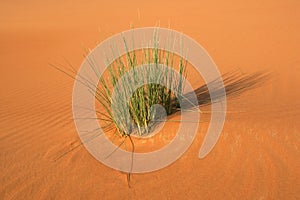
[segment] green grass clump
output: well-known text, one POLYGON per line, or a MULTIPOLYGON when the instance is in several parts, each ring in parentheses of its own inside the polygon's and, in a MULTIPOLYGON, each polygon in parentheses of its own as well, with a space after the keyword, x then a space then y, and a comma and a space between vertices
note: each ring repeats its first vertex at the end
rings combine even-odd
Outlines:
MULTIPOLYGON (((136 134, 140 136, 144 136, 149 134, 153 125, 152 121, 156 118, 157 113, 150 108, 154 105, 159 104, 164 107, 167 115, 173 113, 179 106, 180 96, 181 98, 184 86, 184 78, 186 75, 186 70, 187 60, 181 57, 177 57, 168 51, 158 48, 158 41, 155 34, 152 42, 154 42, 154 48, 146 48, 129 52, 127 43, 125 39, 123 40, 126 51, 126 55, 120 55, 116 60, 109 64, 106 72, 99 79, 99 85, 97 86, 95 99, 101 105, 97 112, 100 117, 100 121, 105 122, 106 125, 114 125, 120 134, 124 136, 132 134, 136 134), (112 98, 113 90, 120 79, 128 70, 136 69, 140 65, 152 65, 144 71, 139 71, 142 73, 133 73, 128 79, 124 79, 118 90, 114 91, 118 98, 112 98), (144 85, 135 90, 131 96, 128 104, 124 103, 128 100, 128 91, 131 91, 133 85, 141 79, 152 83, 144 85), (175 78, 174 71, 169 69, 176 69, 180 76, 179 80, 175 78), (114 115, 112 111, 112 104, 119 106, 114 111, 114 115), (153 84, 153 82, 159 83, 162 79, 166 86, 158 84, 153 84), (161 71, 159 67, 161 64, 168 67, 161 71), (129 109, 130 118, 127 115, 129 109), (115 115, 118 116, 116 120, 115 115)), ((119 49, 110 48, 114 55, 119 49)))

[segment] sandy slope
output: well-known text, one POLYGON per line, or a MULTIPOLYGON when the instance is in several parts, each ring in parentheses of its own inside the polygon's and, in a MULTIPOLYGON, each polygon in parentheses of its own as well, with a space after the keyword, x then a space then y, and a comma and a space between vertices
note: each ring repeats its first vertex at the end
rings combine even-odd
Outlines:
MULTIPOLYGON (((0 3, 1 16, 0 21, 0 146, 1 150, 0 159, 0 199, 123 199, 294 199, 300 199, 300 145, 300 105, 299 101, 300 67, 299 53, 300 33, 300 3, 296 1, 265 1, 261 2, 249 1, 214 1, 208 2, 190 1, 155 2, 129 1, 119 3, 111 1, 103 3, 78 1, 61 3, 57 1, 35 2, 8 1, 0 3), (80 143, 72 120, 71 99, 73 82, 64 75, 49 67, 48 62, 62 62, 66 56, 77 68, 83 59, 81 45, 93 48, 97 42, 102 40, 114 33, 127 29, 131 21, 138 26, 152 26, 159 20, 164 27, 171 23, 172 27, 193 37, 207 49, 223 73, 239 68, 244 73, 251 73, 260 70, 273 71, 273 80, 261 88, 249 91, 240 97, 229 100, 228 110, 242 112, 228 114, 223 133, 216 147, 204 160, 198 160, 197 155, 209 122, 201 123, 196 139, 187 153, 179 160, 170 166, 156 172, 132 176, 131 189, 127 187, 126 176, 103 165, 94 159, 82 146, 58 160, 54 160, 80 143)), ((176 131, 169 126, 165 130, 176 131)))

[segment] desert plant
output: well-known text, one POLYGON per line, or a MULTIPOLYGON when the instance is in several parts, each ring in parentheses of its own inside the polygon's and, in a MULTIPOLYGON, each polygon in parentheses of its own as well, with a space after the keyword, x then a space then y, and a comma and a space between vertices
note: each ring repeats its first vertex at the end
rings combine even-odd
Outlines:
MULTIPOLYGON (((151 107, 154 105, 159 104, 164 107, 167 115, 171 114, 175 109, 179 107, 179 99, 182 95, 184 84, 184 78, 186 75, 186 70, 187 60, 179 56, 178 66, 179 80, 174 78, 174 70, 169 70, 175 67, 175 57, 174 53, 158 48, 158 41, 156 33, 153 36, 154 48, 146 48, 130 52, 128 49, 128 45, 125 39, 123 40, 126 51, 126 55, 118 55, 117 59, 109 64, 109 59, 107 58, 108 67, 106 76, 101 76, 99 79, 99 84, 96 88, 96 93, 95 97, 97 101, 101 106, 98 113, 101 121, 111 122, 122 136, 126 136, 132 134, 137 134, 141 136, 147 135, 152 128, 150 123, 155 117, 156 113, 151 111, 151 107), (152 66, 143 71, 140 73, 133 72, 128 80, 123 81, 118 90, 114 91, 119 98, 112 98, 112 92, 120 78, 128 71, 136 68, 141 65, 147 65, 152 66), (125 93, 134 89, 131 87, 142 78, 145 79, 145 84, 134 91, 130 98, 129 104, 119 103, 127 101, 128 94, 125 93), (113 113, 111 107, 112 102, 113 103, 118 106, 116 110, 117 113, 113 113), (163 78, 166 85, 155 84, 152 82, 160 82, 163 78), (161 64, 167 67, 162 71, 160 71, 158 66, 161 64), (126 109, 129 109, 130 117, 126 116, 126 109), (171 85, 176 89, 175 94, 171 89, 171 85), (134 129, 131 122, 135 123, 137 130, 134 129), (118 120, 114 116, 114 114, 118 116, 118 120)), ((112 53, 115 54, 119 49, 111 48, 112 53)), ((96 72, 95 66, 91 64, 90 66, 96 72)))

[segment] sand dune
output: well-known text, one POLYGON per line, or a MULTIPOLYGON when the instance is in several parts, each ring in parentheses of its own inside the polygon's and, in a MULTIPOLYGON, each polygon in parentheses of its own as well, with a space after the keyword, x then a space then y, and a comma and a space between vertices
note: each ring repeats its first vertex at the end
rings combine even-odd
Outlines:
MULTIPOLYGON (((0 158, 0 199, 160 199, 300 199, 300 125, 299 80, 300 70, 299 50, 300 36, 300 5, 298 1, 245 1, 241 2, 215 1, 176 1, 171 2, 149 1, 100 2, 68 1, 62 3, 54 1, 34 2, 9 1, 0 3, 1 16, 0 21, 0 140, 1 153, 0 158), (162 27, 171 27, 194 38, 205 47, 217 64, 222 74, 236 69, 245 74, 249 74, 262 70, 272 72, 272 79, 264 85, 229 99, 227 119, 220 139, 211 153, 200 161, 197 156, 209 123, 209 116, 204 114, 195 140, 188 151, 176 162, 170 166, 155 172, 143 174, 133 174, 131 180, 131 189, 127 186, 125 174, 108 168, 93 158, 81 144, 72 119, 72 109, 71 105, 73 81, 47 64, 50 63, 64 63, 65 56, 77 69, 83 60, 83 46, 93 48, 100 41, 115 33, 128 29, 130 21, 138 27, 155 25, 159 20, 162 27)), ((164 141, 152 139, 146 143, 153 148, 162 145, 164 141)), ((163 131, 173 133, 176 128, 168 123, 163 131)), ((202 109, 209 110, 209 106, 202 109)), ((140 143, 141 149, 145 147, 140 143)))

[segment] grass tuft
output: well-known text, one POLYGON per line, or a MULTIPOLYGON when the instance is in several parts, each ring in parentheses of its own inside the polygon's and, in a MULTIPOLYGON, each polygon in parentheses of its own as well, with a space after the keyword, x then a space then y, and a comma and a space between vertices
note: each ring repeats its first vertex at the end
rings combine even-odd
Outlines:
MULTIPOLYGON (((127 41, 123 38, 124 46, 126 50, 126 55, 118 55, 118 58, 109 65, 106 74, 99 78, 99 84, 96 89, 96 94, 95 98, 100 105, 99 113, 102 120, 109 121, 113 123, 117 129, 120 135, 124 136, 132 134, 136 134, 140 136, 148 135, 151 131, 153 123, 150 123, 158 116, 157 110, 150 108, 157 104, 161 105, 165 110, 167 115, 172 114, 179 106, 179 102, 182 95, 186 73, 187 60, 180 57, 176 64, 174 53, 158 48, 158 38, 155 33, 153 38, 154 48, 146 48, 129 52, 127 41), (129 78, 123 80, 118 90, 114 90, 116 98, 113 98, 113 90, 118 82, 125 73, 132 69, 136 69, 142 65, 150 65, 145 71, 133 70, 129 78), (142 80, 146 83, 135 90, 132 87, 142 80), (179 80, 175 79, 174 70, 170 69, 176 69, 180 75, 179 80), (134 91, 129 100, 128 104, 124 103, 128 101, 128 92, 134 91), (112 113, 112 104, 118 106, 112 113), (162 80, 166 86, 154 83, 160 83, 162 80), (160 65, 167 66, 161 70, 160 65), (130 117, 126 116, 129 110, 130 117), (113 116, 118 116, 117 118, 113 116)), ((119 49, 111 48, 112 55, 116 55, 119 49)), ((94 66, 89 65, 95 71, 94 66)))

